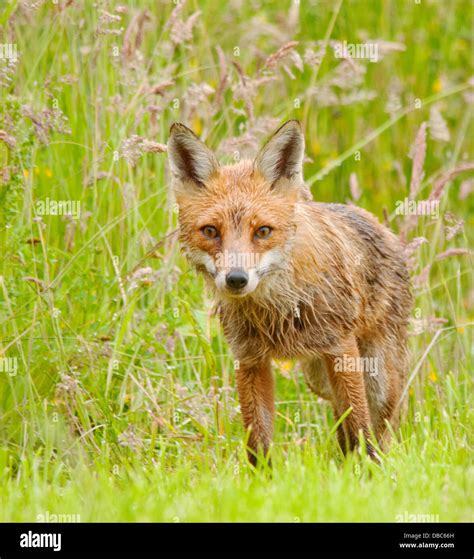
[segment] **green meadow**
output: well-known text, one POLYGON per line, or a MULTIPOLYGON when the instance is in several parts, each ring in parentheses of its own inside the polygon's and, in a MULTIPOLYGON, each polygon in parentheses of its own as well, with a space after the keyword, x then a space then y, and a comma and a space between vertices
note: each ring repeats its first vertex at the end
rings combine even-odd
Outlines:
POLYGON ((36 521, 45 515, 62 515, 66 521, 292 521, 473 521, 473 346, 474 300, 472 237, 474 209, 474 107, 472 3, 468 0, 276 2, 239 0, 86 2, 0 1, 0 314, 0 521, 36 521), (331 407, 307 390, 297 362, 275 362, 277 409, 272 473, 254 470, 246 463, 243 431, 235 388, 234 363, 202 281, 187 264, 175 235, 177 213, 170 187, 166 148, 169 126, 177 120, 188 124, 228 163, 253 154, 274 128, 290 117, 303 122, 306 140, 305 176, 316 200, 355 204, 369 210, 405 238, 415 300, 411 321, 409 383, 402 422, 380 464, 373 464, 362 452, 344 458, 338 446, 331 407), (428 214, 410 215, 409 201, 431 201, 428 214))

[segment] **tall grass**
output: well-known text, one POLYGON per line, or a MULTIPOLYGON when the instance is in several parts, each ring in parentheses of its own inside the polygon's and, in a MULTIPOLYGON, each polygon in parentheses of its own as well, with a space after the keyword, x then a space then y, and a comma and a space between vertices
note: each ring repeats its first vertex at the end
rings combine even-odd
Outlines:
POLYGON ((124 2, 72 3, 20 2, 0 5, 0 43, 17 44, 18 62, 0 60, 0 199, 1 203, 0 346, 1 359, 16 358, 16 369, 0 372, 0 520, 36 520, 39 513, 80 514, 81 521, 164 520, 394 521, 403 513, 438 515, 441 521, 472 520, 472 431, 473 309, 472 258, 473 174, 472 10, 469 1, 408 3, 355 1, 285 3, 265 2, 124 2), (297 363, 277 362, 277 417, 272 476, 251 472, 245 461, 242 430, 234 386, 233 362, 202 283, 181 257, 175 236, 176 212, 168 185, 166 154, 162 152, 171 122, 181 120, 192 126, 225 161, 251 154, 275 125, 289 117, 304 121, 308 158, 304 169, 316 200, 358 203, 406 235, 408 241, 425 238, 408 246, 416 297, 411 338, 412 359, 405 417, 380 467, 357 455, 343 458, 337 447, 331 410, 306 390, 297 363), (396 203, 408 196, 416 157, 424 172, 415 185, 419 201, 440 187, 440 218, 396 216, 396 203), (377 62, 337 59, 334 55, 336 40, 357 43, 376 41, 383 58, 377 62), (80 201, 80 218, 38 214, 39 204, 48 200, 80 201), (414 144, 422 122, 426 122, 426 156, 414 144))

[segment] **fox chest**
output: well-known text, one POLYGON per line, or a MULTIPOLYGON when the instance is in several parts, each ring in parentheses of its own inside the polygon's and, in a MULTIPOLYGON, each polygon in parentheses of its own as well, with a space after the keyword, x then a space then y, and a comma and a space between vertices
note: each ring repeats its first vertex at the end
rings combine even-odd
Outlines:
POLYGON ((270 312, 263 310, 250 316, 240 313, 221 313, 220 317, 224 332, 236 358, 243 361, 254 362, 266 358, 288 359, 312 356, 329 352, 336 345, 347 325, 337 315, 328 312, 318 313, 302 306, 293 312, 270 312))

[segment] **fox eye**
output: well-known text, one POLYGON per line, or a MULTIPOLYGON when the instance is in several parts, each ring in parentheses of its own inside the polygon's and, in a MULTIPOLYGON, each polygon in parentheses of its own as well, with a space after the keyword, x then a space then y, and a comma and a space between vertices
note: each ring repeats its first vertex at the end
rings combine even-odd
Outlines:
POLYGON ((215 239, 219 237, 219 235, 218 231, 215 227, 209 225, 202 227, 202 229, 201 230, 205 237, 209 239, 215 239))
POLYGON ((267 238, 271 235, 272 229, 271 227, 267 226, 263 226, 256 230, 255 235, 258 239, 263 239, 267 238))

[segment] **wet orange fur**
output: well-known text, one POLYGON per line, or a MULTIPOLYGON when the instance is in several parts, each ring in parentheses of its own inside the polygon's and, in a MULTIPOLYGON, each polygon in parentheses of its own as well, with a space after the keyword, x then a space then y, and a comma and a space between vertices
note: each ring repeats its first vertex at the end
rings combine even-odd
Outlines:
MULTIPOLYGON (((255 464, 258 452, 268 453, 273 432, 273 380, 270 364, 272 358, 299 358, 302 362, 305 379, 312 390, 331 401, 337 418, 351 409, 339 432, 339 439, 344 450, 355 448, 360 433, 368 440, 372 432, 380 442, 385 437, 386 421, 396 425, 399 402, 407 371, 406 327, 411 301, 407 270, 403 261, 401 242, 372 215, 359 208, 333 204, 320 204, 309 199, 307 190, 283 177, 276 188, 268 182, 249 160, 235 165, 220 167, 200 186, 180 181, 175 187, 179 211, 180 238, 185 251, 202 250, 214 260, 224 251, 263 253, 278 247, 285 255, 285 265, 260 282, 256 290, 243 298, 229 298, 216 291, 217 311, 227 339, 239 364, 236 371, 237 385, 245 427, 250 429, 249 458, 255 464), (377 374, 372 376, 357 368, 338 370, 334 363, 345 356, 351 358, 370 357, 377 362, 377 374), (206 239, 200 229, 207 225, 215 226, 221 232, 219 241, 206 239), (269 239, 255 240, 254 231, 263 225, 273 227, 269 239)), ((212 276, 199 265, 211 288, 215 288, 212 276)), ((372 445, 367 442, 369 454, 375 454, 372 445)))
POLYGON ((219 173, 210 178, 204 193, 199 189, 193 188, 191 194, 187 188, 183 193, 178 192, 176 196, 180 214, 180 231, 181 239, 185 246, 191 246, 215 255, 225 250, 232 251, 236 249, 240 252, 263 252, 280 245, 284 243, 291 227, 294 208, 297 198, 297 192, 278 196, 271 193, 270 187, 262 177, 252 175, 252 162, 244 161, 238 165, 222 167, 219 173), (201 228, 209 223, 221 230, 223 242, 217 243, 208 240, 200 234, 201 228), (256 242, 252 240, 253 231, 263 225, 274 226, 275 232, 269 240, 256 242), (233 226, 232 212, 241 211, 242 218, 241 229, 248 234, 241 235, 233 226))

